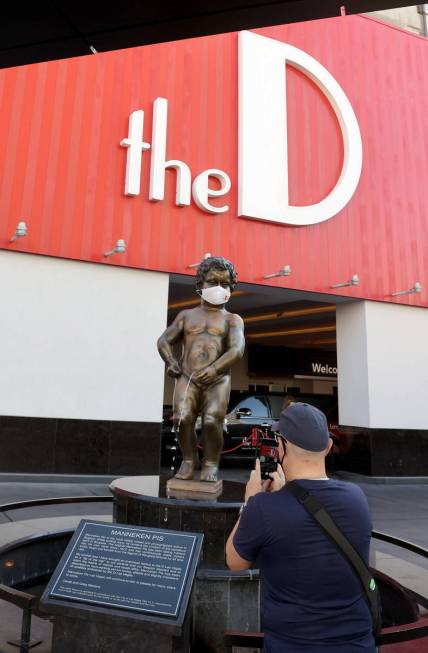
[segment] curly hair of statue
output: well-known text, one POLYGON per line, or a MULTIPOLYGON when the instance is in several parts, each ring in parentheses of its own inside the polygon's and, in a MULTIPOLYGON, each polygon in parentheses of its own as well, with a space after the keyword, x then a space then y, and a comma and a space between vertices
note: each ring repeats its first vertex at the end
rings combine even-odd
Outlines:
POLYGON ((227 259, 223 257, 208 257, 201 262, 197 269, 196 280, 196 288, 201 290, 206 276, 209 271, 213 269, 218 270, 226 270, 229 272, 230 280, 230 289, 232 292, 238 280, 236 269, 233 264, 227 259))

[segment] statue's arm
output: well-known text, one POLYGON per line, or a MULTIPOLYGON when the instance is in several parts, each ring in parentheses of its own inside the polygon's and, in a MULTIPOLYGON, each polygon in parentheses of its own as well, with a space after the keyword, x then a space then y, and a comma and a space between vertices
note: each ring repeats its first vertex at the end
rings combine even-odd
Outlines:
POLYGON ((181 311, 158 339, 157 344, 159 353, 167 366, 167 371, 169 375, 175 377, 181 375, 181 367, 175 356, 172 348, 174 344, 180 340, 183 336, 184 329, 185 311, 181 311))
POLYGON ((243 356, 245 348, 244 325, 242 318, 236 314, 232 314, 230 318, 229 327, 229 331, 226 351, 212 364, 219 376, 227 371, 243 356))
POLYGON ((226 351, 216 360, 211 364, 198 372, 192 376, 193 380, 197 383, 205 384, 209 384, 229 370, 232 365, 234 364, 243 356, 245 348, 244 329, 242 318, 236 314, 232 314, 230 318, 229 327, 229 331, 226 351))

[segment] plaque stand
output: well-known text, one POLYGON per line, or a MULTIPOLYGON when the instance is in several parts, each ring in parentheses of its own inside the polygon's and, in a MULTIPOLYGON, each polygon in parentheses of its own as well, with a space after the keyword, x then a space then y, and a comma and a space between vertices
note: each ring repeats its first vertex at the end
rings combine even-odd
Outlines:
POLYGON ((55 617, 51 653, 152 653, 156 651, 164 653, 189 653, 191 613, 190 600, 204 536, 197 533, 184 534, 167 529, 122 526, 118 528, 104 522, 82 520, 71 539, 40 600, 40 609, 55 617))
POLYGON ((54 623, 51 653, 119 653, 152 653, 158 651, 164 653, 185 653, 189 652, 190 630, 190 614, 186 615, 184 623, 178 625, 165 618, 156 619, 145 615, 96 606, 75 603, 70 601, 49 598, 42 602, 43 610, 54 617, 54 623))

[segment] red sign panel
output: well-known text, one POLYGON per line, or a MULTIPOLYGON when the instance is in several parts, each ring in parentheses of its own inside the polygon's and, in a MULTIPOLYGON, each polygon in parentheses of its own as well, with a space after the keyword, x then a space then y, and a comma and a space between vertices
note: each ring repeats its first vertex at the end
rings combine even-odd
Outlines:
MULTIPOLYGON (((353 16, 256 30, 257 34, 297 47, 322 64, 341 87, 355 112, 361 135, 363 159, 359 183, 345 207, 325 221, 301 227, 239 216, 238 125, 238 33, 149 46, 0 71, 0 185, 0 248, 175 273, 192 273, 188 266, 199 261, 205 252, 228 257, 237 265, 240 281, 427 306, 428 234, 425 181, 428 175, 428 152, 424 136, 428 130, 428 41, 365 17, 353 16), (391 293, 411 287, 421 281, 422 293, 392 299, 391 293), (9 242, 19 221, 26 221, 28 235, 9 242), (265 280, 265 276, 286 266, 291 266, 291 276, 265 280), (120 238, 126 242, 126 252, 104 257, 120 238), (334 290, 331 285, 349 280, 358 274, 359 285, 334 290), (161 179, 165 159, 174 162, 161 179), (177 174, 181 175, 181 196, 177 191, 177 174), (153 117, 157 107, 157 142, 153 117), (209 189, 220 191, 219 197, 210 197, 209 189), (135 165, 140 187, 135 189, 135 165), (225 209, 221 212, 211 212, 209 206, 225 209)), ((287 101, 288 204, 302 206, 321 202, 337 184, 344 160, 343 134, 331 102, 304 70, 284 65, 287 101)), ((266 200, 260 187, 261 211, 266 200)))

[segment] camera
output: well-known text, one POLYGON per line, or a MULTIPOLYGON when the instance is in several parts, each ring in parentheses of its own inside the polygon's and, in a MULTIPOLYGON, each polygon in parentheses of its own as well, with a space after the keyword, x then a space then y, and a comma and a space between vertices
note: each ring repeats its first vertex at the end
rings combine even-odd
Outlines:
POLYGON ((256 455, 260 460, 261 478, 266 479, 270 478, 270 474, 277 470, 277 465, 279 461, 278 446, 277 438, 273 432, 270 424, 264 423, 260 426, 256 451, 256 455))

